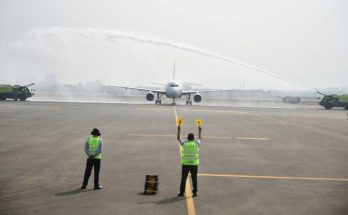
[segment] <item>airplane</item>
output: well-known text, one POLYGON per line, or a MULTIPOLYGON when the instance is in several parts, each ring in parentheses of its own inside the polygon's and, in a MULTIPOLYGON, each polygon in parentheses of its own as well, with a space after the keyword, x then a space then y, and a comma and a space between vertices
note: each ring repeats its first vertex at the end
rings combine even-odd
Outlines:
POLYGON ((184 96, 187 98, 186 103, 186 105, 191 105, 192 107, 192 102, 191 97, 193 94, 193 101, 197 103, 201 102, 202 101, 202 97, 199 93, 206 92, 211 92, 224 91, 222 90, 193 90, 185 91, 182 86, 179 82, 174 80, 175 78, 175 62, 174 60, 173 76, 172 80, 171 80, 165 85, 164 90, 162 90, 143 88, 130 87, 122 86, 111 86, 113 87, 122 88, 128 90, 126 89, 131 89, 140 91, 144 91, 148 92, 146 96, 146 100, 148 101, 152 101, 155 99, 155 95, 153 94, 156 94, 156 96, 155 104, 161 105, 162 103, 161 97, 164 95, 168 98, 172 98, 172 105, 175 106, 176 104, 176 99, 181 97, 184 96))

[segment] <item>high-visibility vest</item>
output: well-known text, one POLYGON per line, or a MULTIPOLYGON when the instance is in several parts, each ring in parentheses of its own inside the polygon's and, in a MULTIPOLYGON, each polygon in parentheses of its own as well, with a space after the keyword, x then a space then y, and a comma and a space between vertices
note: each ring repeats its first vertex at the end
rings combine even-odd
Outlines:
MULTIPOLYGON (((99 147, 99 146, 101 143, 101 138, 99 137, 90 136, 88 140, 88 150, 91 154, 95 155, 97 151, 99 147)), ((101 153, 100 153, 94 158, 98 159, 101 159, 101 153)))
POLYGON ((197 142, 193 141, 185 141, 182 147, 181 160, 181 164, 184 165, 199 165, 199 145, 197 142))

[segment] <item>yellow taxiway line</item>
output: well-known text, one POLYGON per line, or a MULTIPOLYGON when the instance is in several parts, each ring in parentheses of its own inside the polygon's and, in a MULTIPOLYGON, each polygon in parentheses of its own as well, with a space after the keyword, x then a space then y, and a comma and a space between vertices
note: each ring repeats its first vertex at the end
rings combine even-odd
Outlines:
POLYGON ((227 174, 215 174, 199 173, 198 176, 213 177, 221 177, 240 178, 259 179, 267 179, 286 180, 304 180, 323 181, 337 181, 348 182, 348 179, 346 178, 326 178, 316 177, 297 177, 279 176, 266 176, 248 175, 243 175, 231 174, 233 175, 227 174))
MULTIPOLYGON (((187 177, 185 190, 186 196, 187 207, 188 215, 196 215, 194 203, 192 196, 191 189, 191 185, 189 181, 189 177, 187 177), (190 196, 187 195, 190 193, 190 196)), ((175 118, 176 122, 178 118, 176 110, 174 105, 174 108, 175 118)), ((181 156, 181 145, 179 145, 180 154, 181 156)))

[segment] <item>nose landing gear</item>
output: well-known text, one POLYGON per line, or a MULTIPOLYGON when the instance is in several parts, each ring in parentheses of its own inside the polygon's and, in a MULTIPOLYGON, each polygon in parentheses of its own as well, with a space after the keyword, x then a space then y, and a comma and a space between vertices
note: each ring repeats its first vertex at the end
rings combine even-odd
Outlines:
POLYGON ((188 95, 185 95, 187 99, 186 103, 187 107, 188 105, 192 106, 192 100, 190 100, 191 96, 191 94, 186 94, 188 95))
POLYGON ((175 99, 173 99, 172 106, 175 106, 176 104, 175 99))

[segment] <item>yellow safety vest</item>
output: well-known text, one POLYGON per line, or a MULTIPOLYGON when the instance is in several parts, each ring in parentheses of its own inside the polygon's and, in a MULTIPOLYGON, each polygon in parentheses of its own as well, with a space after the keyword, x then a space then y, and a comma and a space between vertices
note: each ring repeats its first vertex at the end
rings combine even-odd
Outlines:
POLYGON ((193 141, 185 141, 182 147, 181 162, 182 165, 199 165, 199 145, 197 142, 193 141))
MULTIPOLYGON (((99 137, 90 136, 88 140, 88 150, 90 153, 90 154, 94 155, 96 154, 100 144, 101 144, 101 138, 99 137)), ((100 153, 94 158, 98 159, 101 159, 101 153, 100 153)))

